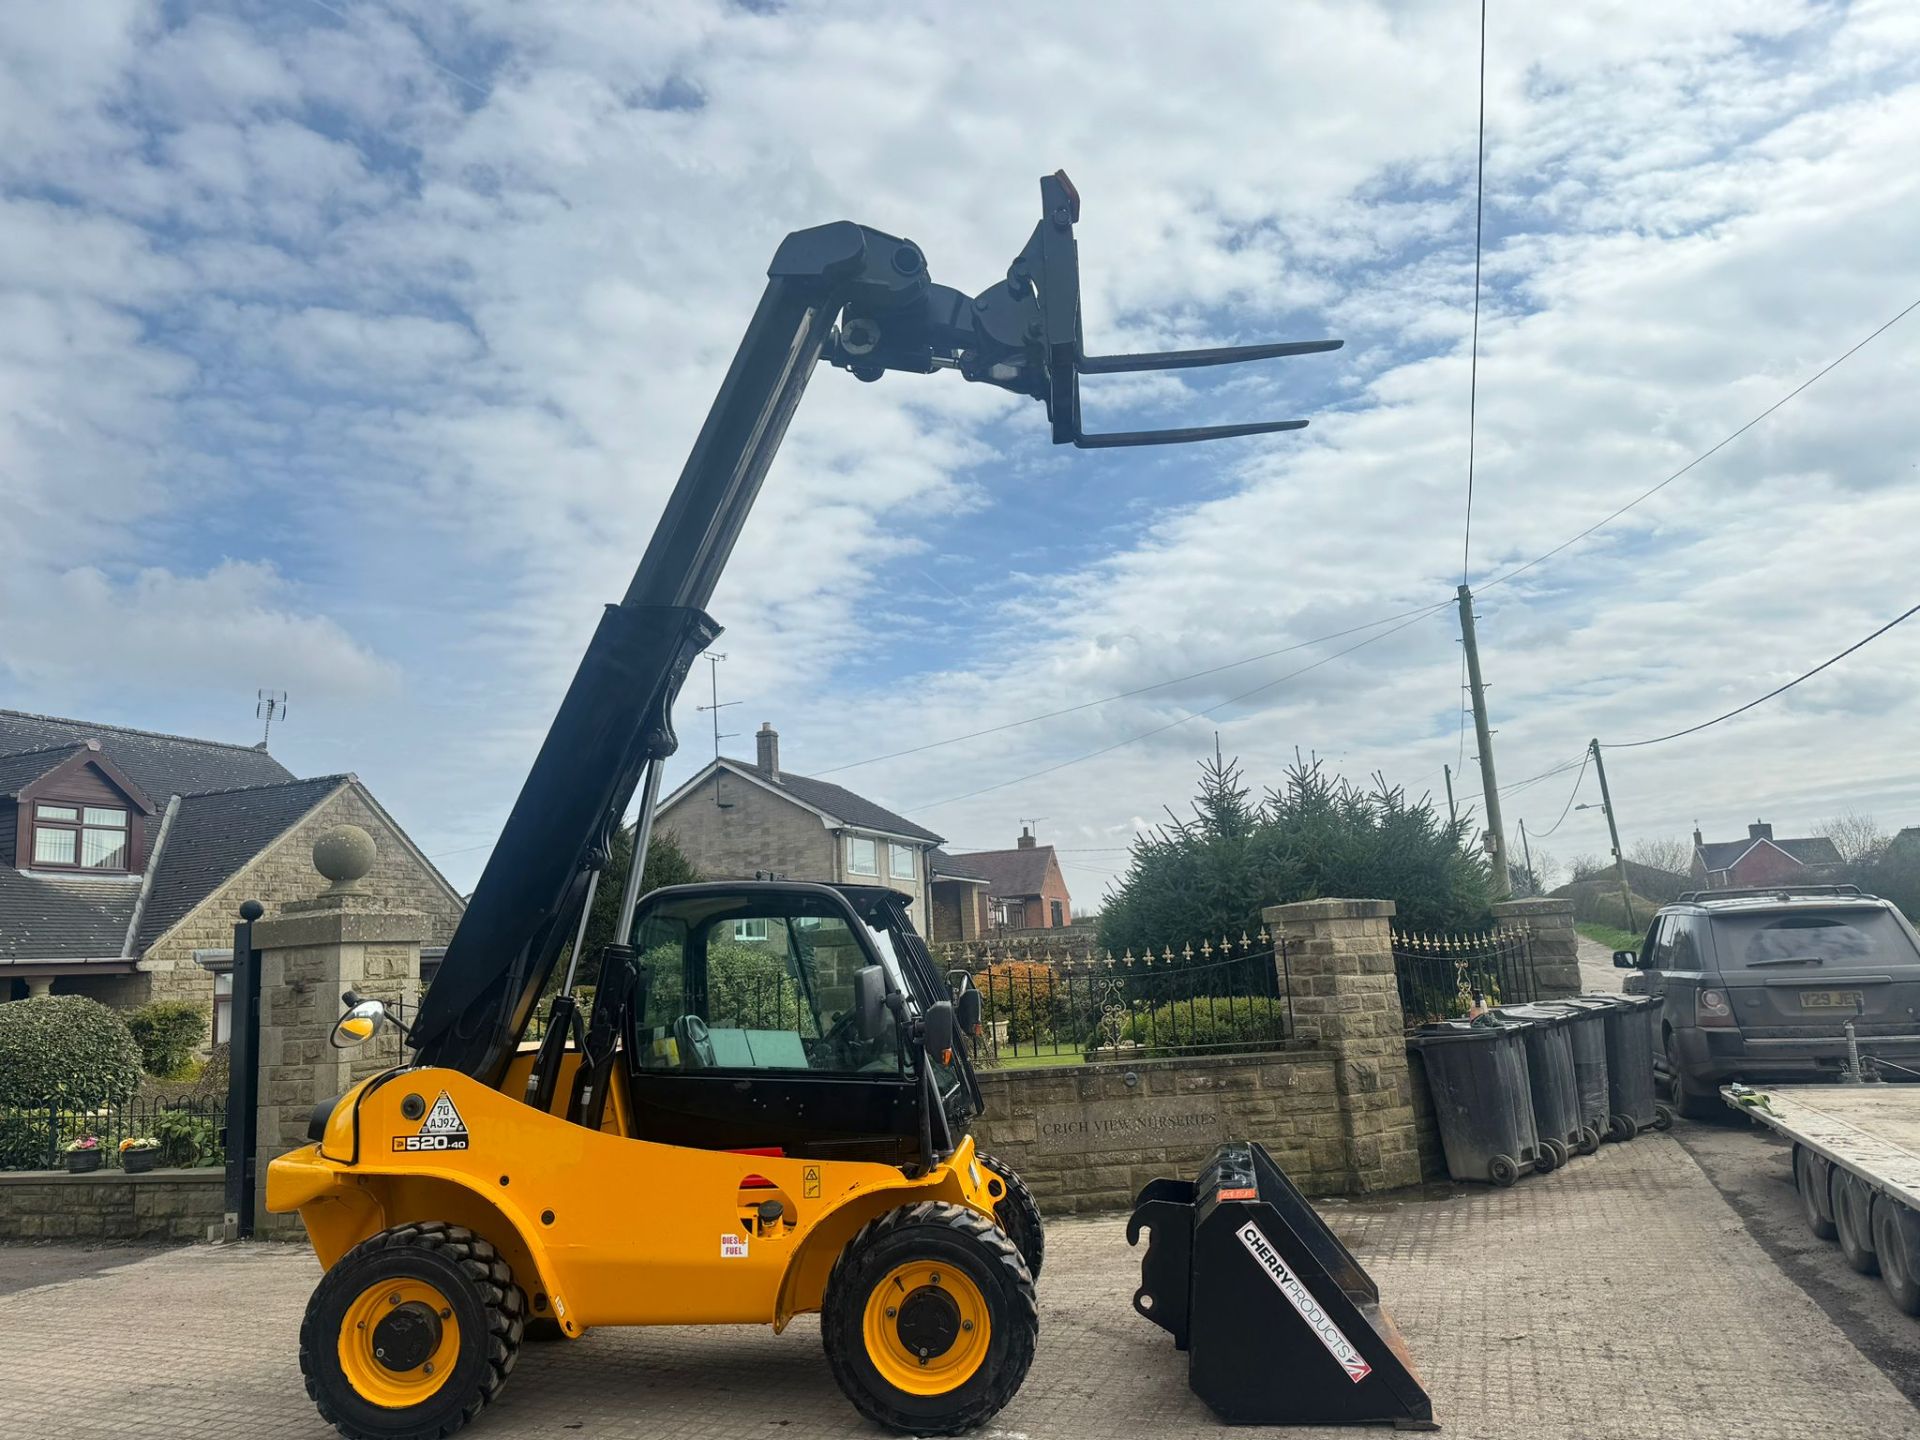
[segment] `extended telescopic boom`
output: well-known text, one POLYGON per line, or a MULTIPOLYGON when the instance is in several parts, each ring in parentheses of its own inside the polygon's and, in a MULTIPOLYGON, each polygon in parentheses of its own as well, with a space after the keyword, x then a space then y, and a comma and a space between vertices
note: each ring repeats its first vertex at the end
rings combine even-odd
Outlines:
POLYGON ((1083 345, 1076 240, 1080 198, 1063 172, 1042 179, 1042 218, 1004 278, 974 297, 933 282, 915 243, 845 221, 792 233, 778 248, 764 293, 623 601, 607 609, 466 909, 413 1029, 421 1063, 449 1066, 496 1084, 609 854, 613 832, 644 778, 648 783, 617 935, 625 940, 637 897, 660 766, 676 747, 670 712, 689 665, 720 631, 704 612, 816 364, 822 360, 871 382, 889 370, 926 373, 943 368, 1044 402, 1056 442, 1097 449, 1177 443, 1303 429, 1302 419, 1089 435, 1080 424, 1079 376, 1188 368, 1334 350, 1342 341, 1320 340, 1126 356, 1088 356, 1083 345))

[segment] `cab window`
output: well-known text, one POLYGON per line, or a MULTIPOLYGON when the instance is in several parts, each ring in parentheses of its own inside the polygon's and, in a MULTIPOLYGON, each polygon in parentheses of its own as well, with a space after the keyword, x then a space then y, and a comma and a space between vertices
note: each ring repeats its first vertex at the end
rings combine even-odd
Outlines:
POLYGON ((854 1002, 854 974, 871 961, 845 920, 824 902, 783 900, 792 909, 754 908, 737 900, 698 898, 678 913, 648 914, 635 939, 645 983, 645 1003, 637 1025, 635 1067, 641 1071, 751 1070, 898 1074, 900 1057, 891 1025, 877 1041, 862 1037, 854 1002))

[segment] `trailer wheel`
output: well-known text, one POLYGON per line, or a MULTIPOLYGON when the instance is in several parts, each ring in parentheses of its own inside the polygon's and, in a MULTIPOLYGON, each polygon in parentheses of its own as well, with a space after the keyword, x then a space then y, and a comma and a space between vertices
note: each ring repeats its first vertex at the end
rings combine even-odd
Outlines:
POLYGON ((843 1249, 828 1280, 820 1319, 829 1368, 849 1400, 867 1419, 894 1431, 916 1435, 952 1435, 982 1425, 1003 1407, 1023 1382, 1033 1357, 1038 1327, 1037 1303, 1030 1272, 1012 1240, 990 1220, 967 1207, 927 1201, 893 1210, 866 1225, 843 1249))
POLYGON ((1830 1240, 1835 1239, 1836 1231, 1831 1205, 1830 1167, 1824 1158, 1796 1143, 1793 1148, 1793 1173, 1803 1215, 1809 1230, 1817 1239, 1830 1240))
POLYGON ((1916 1278, 1916 1261, 1920 1259, 1920 1217, 1902 1203, 1885 1195, 1875 1195, 1871 1204, 1871 1229, 1882 1278, 1889 1295, 1897 1307, 1909 1315, 1920 1315, 1920 1278, 1916 1278))
POLYGON ((491 1245, 465 1229, 440 1222, 422 1222, 389 1229, 357 1245, 328 1270, 310 1300, 301 1329, 299 1358, 307 1389, 321 1416, 352 1440, 438 1440, 459 1430, 495 1397, 514 1365, 524 1326, 524 1296, 491 1245))
POLYGON ((1576 1146, 1578 1153, 1584 1156, 1596 1153, 1601 1146, 1601 1135, 1597 1128, 1583 1126, 1579 1133, 1579 1139, 1576 1146))
POLYGON ((999 1195, 994 1206, 994 1215, 1000 1226, 1014 1242, 1027 1266, 1033 1280, 1037 1282, 1044 1261, 1045 1243, 1043 1221, 1037 1202, 1024 1182, 1012 1168, 993 1156, 980 1153, 978 1162, 1004 1185, 1004 1194, 999 1195))
POLYGON ((1871 1193, 1866 1185, 1850 1173, 1837 1167, 1832 1167, 1831 1200, 1839 1248, 1847 1264, 1858 1273, 1872 1275, 1879 1272, 1879 1262, 1874 1250, 1870 1221, 1871 1193))

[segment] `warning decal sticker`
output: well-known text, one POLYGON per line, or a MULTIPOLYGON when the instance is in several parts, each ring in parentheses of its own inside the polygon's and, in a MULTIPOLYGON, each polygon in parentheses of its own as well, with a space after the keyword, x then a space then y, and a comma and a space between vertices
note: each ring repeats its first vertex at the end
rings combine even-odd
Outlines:
POLYGON ((821 1175, 820 1168, 816 1165, 808 1165, 803 1172, 803 1198, 814 1199, 819 1198, 821 1193, 821 1175))
POLYGON ((724 1259, 748 1258, 748 1243, 746 1237, 736 1234, 722 1234, 720 1238, 720 1256, 724 1259))
POLYGON ((1236 1231, 1237 1237, 1353 1383, 1358 1383, 1370 1375, 1371 1367, 1313 1295, 1288 1266, 1257 1226, 1249 1222, 1236 1231))
POLYGON ((463 1151, 469 1149, 469 1137, 466 1125, 447 1092, 443 1090, 427 1113, 417 1134, 410 1136, 394 1136, 393 1148, 396 1152, 441 1151, 463 1151))

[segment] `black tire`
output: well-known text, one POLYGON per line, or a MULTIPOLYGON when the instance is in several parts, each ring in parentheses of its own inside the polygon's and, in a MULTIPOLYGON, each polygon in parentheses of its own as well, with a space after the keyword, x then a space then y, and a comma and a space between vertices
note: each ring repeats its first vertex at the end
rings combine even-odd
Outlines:
POLYGON ((1584 1156, 1596 1153, 1600 1147, 1602 1138, 1598 1128, 1582 1126, 1576 1146, 1578 1153, 1584 1156))
POLYGON ((1499 1187, 1508 1187, 1515 1183, 1519 1175, 1518 1162, 1502 1153, 1493 1157, 1488 1166, 1488 1177, 1492 1184, 1499 1187))
POLYGON ((308 1393, 322 1417, 351 1440, 440 1440, 457 1432, 495 1398, 515 1364, 524 1329, 525 1296, 491 1244, 463 1228, 440 1222, 419 1222, 383 1231, 353 1248, 327 1271, 310 1299, 300 1332, 300 1363, 308 1393), (418 1403, 392 1406, 373 1403, 358 1392, 345 1373, 340 1356, 342 1333, 355 1302, 376 1286, 413 1282, 430 1286, 446 1300, 441 1315, 459 1327, 448 1378, 418 1403))
POLYGON ((1045 1242, 1043 1221, 1037 1202, 1024 1182, 1013 1169, 993 1156, 980 1153, 977 1157, 980 1164, 1004 1182, 1005 1193, 996 1199, 994 1215, 1001 1228, 1014 1242, 1027 1266, 1032 1279, 1037 1282, 1044 1262, 1045 1242))
POLYGON ((1920 1265, 1920 1217, 1900 1202, 1882 1194, 1872 1197, 1870 1221, 1875 1250, 1884 1284, 1893 1303, 1907 1315, 1920 1315, 1920 1275, 1915 1274, 1920 1265))
POLYGON ((868 1420, 901 1434, 952 1435, 974 1428, 996 1415, 1020 1388, 1033 1359, 1038 1327, 1037 1302, 1030 1272, 1011 1238, 990 1220, 965 1206, 925 1201, 888 1212, 862 1228, 844 1248, 828 1278, 821 1316, 822 1336, 830 1371, 854 1407, 868 1420), (868 1349, 863 1327, 869 1302, 891 1273, 914 1263, 946 1267, 969 1284, 984 1308, 988 1337, 977 1362, 952 1388, 936 1394, 915 1394, 890 1382, 868 1349))
POLYGON ((1639 1132, 1639 1126, 1632 1117, 1624 1114, 1613 1114, 1609 1116, 1607 1138, 1614 1143, 1624 1143, 1635 1138, 1639 1132))
POLYGON ((1842 1255, 1849 1267, 1866 1276, 1879 1273, 1879 1262, 1874 1250, 1871 1223, 1871 1192, 1865 1184, 1845 1170, 1833 1167, 1831 1191, 1836 1237, 1842 1255))
POLYGON ((1654 1127, 1658 1131, 1665 1132, 1671 1130, 1674 1123, 1674 1112, 1668 1105, 1656 1101, 1654 1127))
POLYGON ((1664 1042, 1672 1103, 1680 1115, 1691 1120, 1711 1120, 1724 1113, 1724 1107, 1715 1089, 1703 1089, 1688 1080, 1684 1068, 1679 1062, 1673 1034, 1669 1031, 1664 1042))
POLYGON ((1817 1239, 1831 1240, 1837 1236, 1831 1205, 1831 1185, 1830 1166, 1824 1158, 1796 1143, 1793 1150, 1793 1171, 1803 1216, 1810 1231, 1817 1239))

